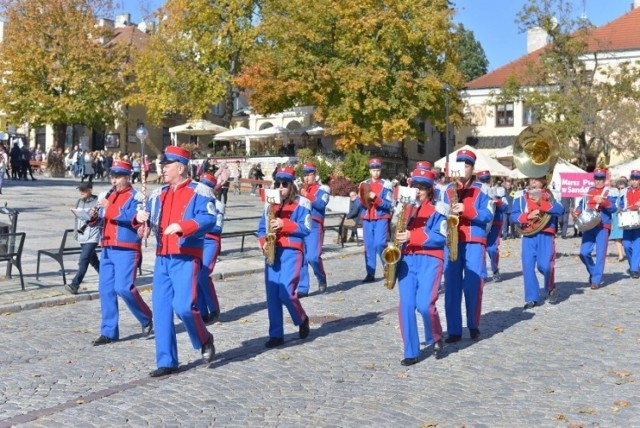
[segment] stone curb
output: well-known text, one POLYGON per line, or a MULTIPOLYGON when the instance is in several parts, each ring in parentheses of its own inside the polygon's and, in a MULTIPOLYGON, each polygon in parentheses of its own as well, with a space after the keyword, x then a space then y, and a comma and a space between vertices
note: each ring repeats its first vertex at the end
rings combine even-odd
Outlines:
MULTIPOLYGON (((74 304, 78 302, 92 300, 99 300, 100 296, 98 291, 92 291, 82 292, 76 295, 64 294, 56 296, 17 303, 13 303, 0 306, 0 314, 7 314, 47 307, 51 307, 70 304, 74 304)), ((222 280, 264 272, 264 267, 239 269, 213 275, 213 280, 222 280)), ((363 247, 346 247, 344 251, 340 250, 327 253, 323 255, 323 260, 362 254, 359 250, 363 247), (357 250, 350 250, 354 248, 357 250)), ((136 287, 140 291, 150 291, 152 288, 152 284, 144 284, 136 287)))

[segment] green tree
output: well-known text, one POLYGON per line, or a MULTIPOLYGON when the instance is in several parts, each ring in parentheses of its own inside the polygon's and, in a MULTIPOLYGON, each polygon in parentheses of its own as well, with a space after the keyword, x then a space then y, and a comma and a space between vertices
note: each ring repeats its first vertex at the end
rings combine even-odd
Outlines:
POLYGON ((524 30, 533 27, 540 27, 549 34, 550 44, 544 49, 517 74, 512 76, 496 99, 503 100, 522 100, 525 105, 534 109, 542 122, 548 124, 559 137, 564 155, 574 157, 582 168, 593 168, 600 154, 604 155, 600 162, 608 163, 610 151, 638 151, 638 134, 637 119, 639 112, 640 92, 636 83, 640 80, 640 71, 630 63, 619 62, 616 66, 605 60, 607 53, 606 40, 598 40, 593 34, 593 26, 584 19, 575 17, 571 3, 565 0, 529 0, 516 19, 524 30))
POLYGON ((466 82, 473 80, 487 73, 489 63, 484 50, 482 46, 475 38, 473 31, 466 29, 463 24, 458 24, 456 31, 458 46, 458 50, 460 58, 460 69, 466 82))
POLYGON ((0 71, 3 77, 0 81, 0 104, 7 115, 9 121, 17 124, 27 122, 36 127, 52 123, 56 132, 55 138, 58 146, 64 146, 66 124, 80 124, 100 129, 114 123, 118 114, 117 103, 124 93, 124 78, 121 65, 126 52, 118 45, 107 47, 100 41, 108 41, 113 33, 107 28, 96 26, 96 18, 109 10, 109 3, 99 0, 1 0, 0 6, 5 24, 4 38, 0 46, 0 71))
POLYGON ((342 172, 346 178, 355 183, 359 183, 370 177, 368 165, 369 157, 358 151, 354 150, 347 153, 342 164, 342 172))
POLYGON ((255 29, 253 22, 258 0, 230 0, 225 2, 204 0, 167 0, 162 12, 167 16, 160 21, 158 30, 151 38, 148 48, 140 53, 135 66, 136 78, 131 88, 133 92, 128 101, 140 103, 147 107, 151 121, 157 124, 168 114, 178 113, 191 118, 200 118, 211 110, 211 106, 223 100, 225 105, 223 123, 228 126, 232 118, 234 103, 233 78, 238 75, 245 61, 246 52, 253 46, 255 39, 255 29))
POLYGON ((250 63, 237 81, 239 86, 250 89, 250 103, 260 114, 271 114, 299 105, 315 105, 315 119, 330 126, 329 134, 338 136, 337 145, 347 152, 357 144, 379 144, 419 136, 415 118, 430 118, 438 125, 444 125, 444 95, 442 91, 445 82, 455 87, 462 86, 463 78, 458 68, 458 55, 449 0, 319 0, 312 2, 300 0, 273 0, 264 4, 259 29, 259 43, 250 63))

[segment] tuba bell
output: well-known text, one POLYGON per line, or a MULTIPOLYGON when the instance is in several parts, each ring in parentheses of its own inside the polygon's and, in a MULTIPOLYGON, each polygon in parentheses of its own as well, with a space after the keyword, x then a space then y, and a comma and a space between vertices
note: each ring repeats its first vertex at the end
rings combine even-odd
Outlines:
MULTIPOLYGON (((513 158, 517 169, 530 178, 546 177, 553 169, 559 157, 559 142, 557 137, 549 127, 541 124, 536 124, 527 127, 519 134, 513 147, 513 158)), ((545 228, 550 219, 550 214, 544 213, 535 221, 530 222, 527 226, 520 228, 520 232, 525 236, 533 235, 545 228)), ((552 194, 547 189, 543 189, 543 197, 548 200, 553 200, 552 194)))

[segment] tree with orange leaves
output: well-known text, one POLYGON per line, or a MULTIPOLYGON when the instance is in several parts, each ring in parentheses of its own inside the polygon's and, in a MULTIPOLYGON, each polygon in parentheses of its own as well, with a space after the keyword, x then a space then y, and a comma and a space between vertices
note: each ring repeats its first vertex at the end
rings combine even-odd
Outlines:
POLYGON ((345 151, 358 144, 381 144, 421 136, 416 124, 416 118, 429 118, 437 126, 444 128, 444 84, 448 82, 453 88, 462 86, 463 78, 458 68, 457 40, 452 19, 453 12, 447 0, 318 0, 311 2, 303 0, 272 0, 263 4, 261 21, 258 27, 260 43, 242 74, 235 82, 250 91, 250 104, 260 114, 270 114, 299 105, 312 105, 316 106, 315 119, 329 126, 328 133, 339 137, 337 145, 345 151))
POLYGON ((105 47, 104 43, 110 39, 112 32, 109 28, 96 25, 96 17, 108 12, 111 3, 101 0, 0 0, 0 11, 5 23, 4 37, 0 47, 0 103, 10 122, 18 124, 27 122, 34 127, 50 124, 54 125, 57 146, 64 146, 66 126, 70 124, 81 124, 94 128, 103 129, 116 120, 118 113, 116 106, 124 91, 124 78, 121 67, 123 52, 119 46, 105 47))

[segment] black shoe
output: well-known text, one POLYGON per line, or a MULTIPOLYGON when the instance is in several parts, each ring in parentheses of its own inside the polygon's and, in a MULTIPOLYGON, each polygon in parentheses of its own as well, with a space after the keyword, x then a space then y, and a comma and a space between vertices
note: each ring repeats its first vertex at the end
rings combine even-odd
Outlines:
POLYGON ((434 343, 434 354, 436 358, 437 359, 441 357, 443 352, 445 341, 444 343, 444 339, 441 339, 434 343))
POLYGON ((71 294, 75 295, 79 293, 78 292, 79 287, 74 287, 73 285, 65 284, 65 290, 71 294))
POLYGON ((640 278, 640 273, 632 271, 630 273, 631 278, 638 279, 636 278, 640 278))
POLYGON ((296 292, 298 299, 299 299, 303 298, 308 297, 308 292, 302 291, 296 291, 296 292))
POLYGON ((499 271, 497 271, 493 273, 493 281, 496 282, 501 282, 501 275, 499 271))
POLYGON ((179 371, 179 367, 159 367, 159 368, 149 373, 150 377, 160 377, 170 375, 179 371))
POLYGON ((593 283, 590 285, 590 289, 595 290, 599 289, 601 286, 598 284, 593 283))
POLYGON ((299 327, 299 335, 300 339, 304 339, 308 337, 309 333, 310 333, 309 320, 308 315, 304 322, 301 323, 299 327))
POLYGON ((153 330, 153 320, 150 320, 148 324, 146 326, 142 326, 142 333, 143 337, 147 338, 152 334, 153 330))
POLYGON ((326 282, 323 282, 318 284, 318 290, 320 294, 325 293, 327 289, 327 285, 326 282))
POLYGON ((283 345, 284 344, 284 340, 285 339, 281 338, 270 337, 268 341, 265 343, 265 347, 268 348, 272 348, 283 345))
POLYGON ((470 335, 471 339, 476 340, 478 340, 481 334, 480 330, 476 328, 474 329, 470 329, 470 335))
POLYGON ((370 283, 375 282, 375 276, 373 275, 367 275, 362 281, 362 283, 370 283))
POLYGON ((524 308, 526 310, 534 308, 536 305, 537 307, 537 302, 535 301, 530 301, 525 303, 524 308))
POLYGON ((415 364, 419 362, 419 358, 415 357, 417 358, 406 358, 402 360, 401 361, 401 365, 404 366, 410 366, 415 364))
POLYGON ((557 288, 555 288, 549 292, 548 297, 547 299, 550 304, 557 304, 558 300, 558 295, 557 288))
POLYGON ((209 322, 212 323, 219 323, 220 321, 220 310, 217 310, 209 314, 209 322))
POLYGON ((445 339, 445 343, 455 343, 460 341, 462 337, 460 336, 462 335, 450 335, 445 339))
POLYGON ((103 335, 100 336, 92 342, 93 347, 94 346, 98 346, 108 344, 116 341, 116 340, 109 338, 103 335))
POLYGON ((211 335, 209 339, 204 344, 202 347, 201 352, 204 362, 208 363, 212 361, 215 355, 215 349, 213 335, 211 335))

